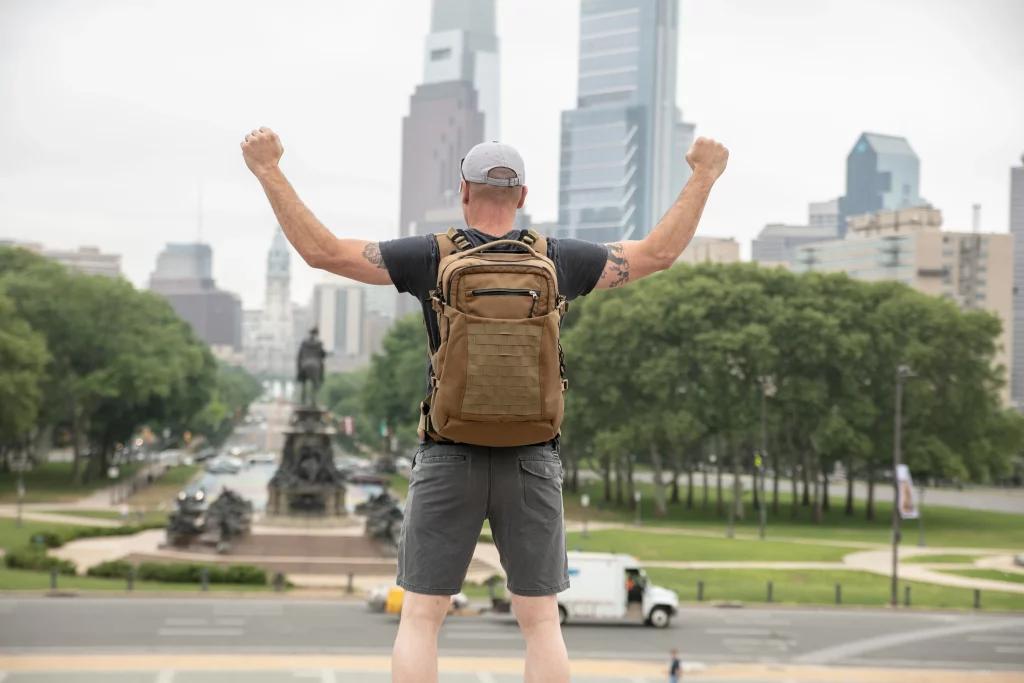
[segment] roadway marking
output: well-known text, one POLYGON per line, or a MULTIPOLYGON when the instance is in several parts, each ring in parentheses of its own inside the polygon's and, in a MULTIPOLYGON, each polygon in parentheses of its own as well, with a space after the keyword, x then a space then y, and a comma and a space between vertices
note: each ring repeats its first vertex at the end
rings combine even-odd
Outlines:
POLYGON ((158 672, 155 683, 173 683, 175 675, 175 671, 171 669, 164 669, 158 672))
POLYGON ((338 683, 333 669, 323 669, 321 672, 321 683, 338 683))
POLYGON ((876 651, 916 642, 931 640, 949 636, 1007 628, 1013 628, 1024 624, 1024 620, 993 620, 986 623, 972 623, 955 626, 930 628, 907 632, 883 635, 825 648, 800 655, 792 660, 794 664, 826 664, 848 659, 876 651))
POLYGON ((235 637, 244 636, 244 629, 218 628, 161 628, 158 632, 158 636, 165 637, 187 637, 191 636, 202 637, 213 637, 217 636, 228 637, 235 637))
POLYGON ((979 643, 1010 644, 1012 645, 1024 642, 1024 634, 1017 636, 972 636, 968 638, 968 642, 979 643))
POLYGON ((727 628, 709 628, 704 630, 705 633, 711 635, 755 636, 770 637, 774 635, 771 631, 763 629, 749 629, 737 628, 733 629, 727 628))
POLYGON ((477 677, 480 683, 496 683, 496 680, 491 672, 482 671, 477 672, 477 677))

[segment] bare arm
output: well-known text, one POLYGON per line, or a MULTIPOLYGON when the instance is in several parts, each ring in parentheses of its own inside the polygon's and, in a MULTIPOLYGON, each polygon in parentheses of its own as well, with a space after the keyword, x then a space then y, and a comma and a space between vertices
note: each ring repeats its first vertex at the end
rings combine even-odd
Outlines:
POLYGON ((597 286, 600 290, 623 286, 670 267, 679 257, 694 236, 713 184, 724 170, 728 159, 728 151, 720 144, 704 138, 699 138, 686 156, 693 169, 693 174, 676 201, 650 234, 641 240, 616 242, 608 245, 609 254, 605 267, 597 286))
POLYGON ((299 254, 309 266, 324 270, 368 284, 383 285, 391 284, 391 280, 383 260, 377 243, 354 239, 339 239, 332 234, 303 203, 278 166, 283 149, 277 135, 268 129, 262 128, 247 136, 242 148, 246 163, 260 182, 285 235, 299 254))

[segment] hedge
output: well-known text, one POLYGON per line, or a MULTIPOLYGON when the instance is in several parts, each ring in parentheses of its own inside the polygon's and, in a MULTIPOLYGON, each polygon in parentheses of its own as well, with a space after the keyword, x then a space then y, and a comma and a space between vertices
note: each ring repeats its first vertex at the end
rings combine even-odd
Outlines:
POLYGON ((87 575, 100 578, 115 578, 127 580, 132 564, 123 560, 116 560, 112 561, 106 561, 91 567, 87 571, 87 575))
POLYGON ((226 568, 215 565, 208 565, 188 563, 158 563, 149 562, 138 565, 136 575, 139 580, 172 583, 201 583, 203 570, 207 570, 209 583, 228 584, 267 585, 268 580, 266 571, 257 567, 246 565, 234 565, 226 568))
POLYGON ((44 546, 48 548, 58 548, 72 541, 86 538, 109 537, 133 535, 148 530, 165 528, 165 524, 157 523, 134 526, 100 527, 71 527, 65 530, 57 531, 45 531, 34 534, 31 543, 35 546, 44 546))
POLYGON ((47 554, 45 549, 31 546, 7 551, 4 557, 4 565, 11 569, 20 569, 40 571, 49 571, 54 567, 61 575, 75 575, 77 568, 74 562, 57 558, 47 554))

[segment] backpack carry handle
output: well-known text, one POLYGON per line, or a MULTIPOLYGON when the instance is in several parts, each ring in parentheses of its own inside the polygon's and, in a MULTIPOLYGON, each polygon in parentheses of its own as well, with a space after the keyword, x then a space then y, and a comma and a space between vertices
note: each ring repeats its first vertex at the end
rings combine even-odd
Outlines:
POLYGON ((498 245, 509 245, 518 247, 524 249, 535 257, 541 258, 542 256, 535 250, 524 242, 516 240, 497 240, 465 251, 457 252, 461 256, 465 256, 483 251, 498 245))

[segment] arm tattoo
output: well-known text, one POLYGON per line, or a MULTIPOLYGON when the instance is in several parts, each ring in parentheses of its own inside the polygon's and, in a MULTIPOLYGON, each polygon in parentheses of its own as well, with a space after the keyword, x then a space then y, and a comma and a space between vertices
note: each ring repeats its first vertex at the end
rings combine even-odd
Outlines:
POLYGON ((379 247, 377 243, 369 243, 363 250, 362 255, 368 262, 377 266, 377 269, 386 269, 379 247))
POLYGON ((624 257, 622 245, 618 243, 613 243, 608 245, 608 254, 606 267, 610 276, 615 278, 608 287, 612 288, 628 284, 630 276, 628 260, 624 257))

